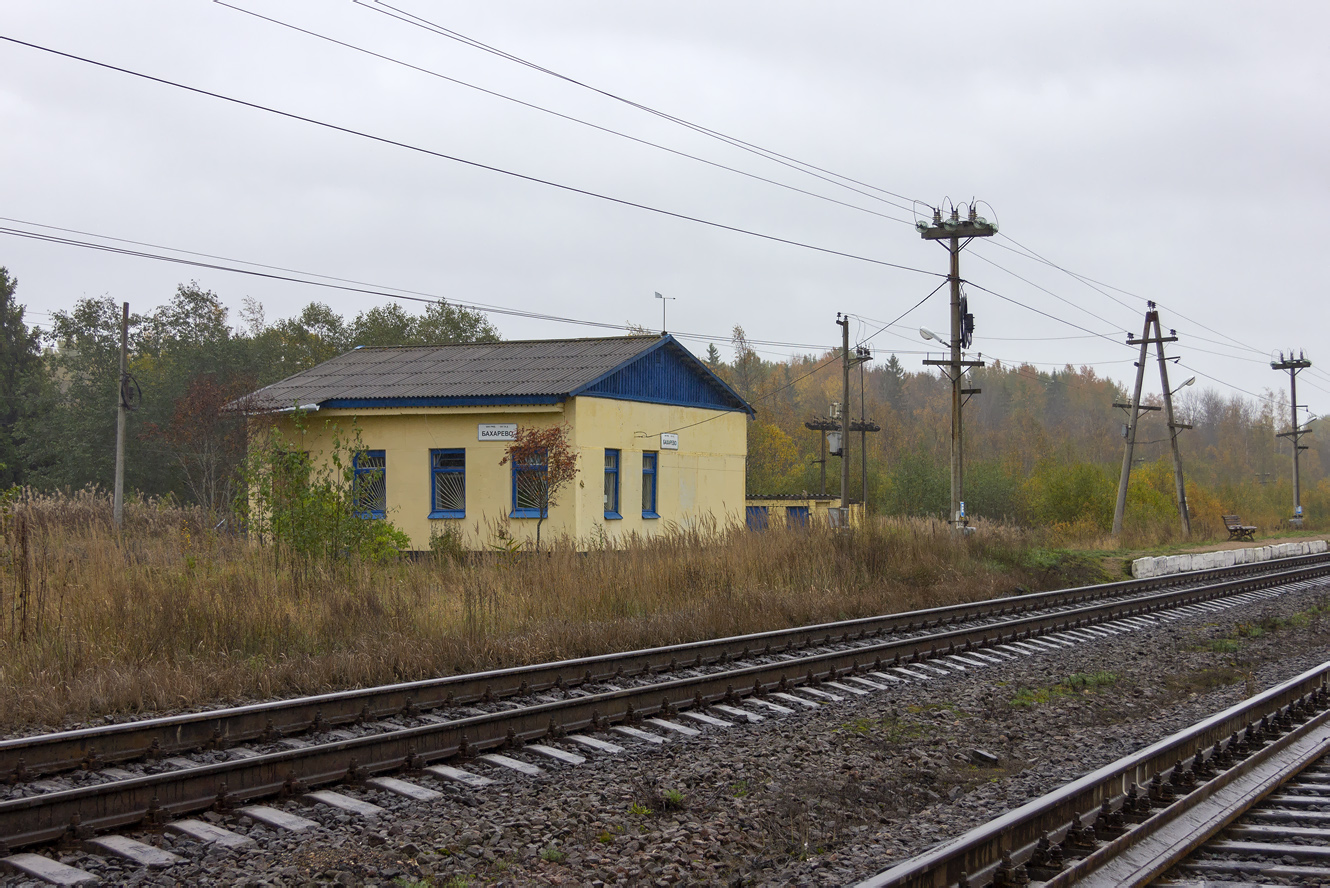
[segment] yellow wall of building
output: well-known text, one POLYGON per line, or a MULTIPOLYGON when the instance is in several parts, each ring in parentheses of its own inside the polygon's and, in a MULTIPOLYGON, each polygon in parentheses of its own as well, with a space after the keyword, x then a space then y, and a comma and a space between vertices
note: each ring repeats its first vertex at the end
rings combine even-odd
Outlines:
POLYGON ((365 450, 384 450, 387 518, 411 537, 413 549, 428 549, 432 534, 455 529, 469 548, 488 548, 503 532, 520 541, 535 540, 535 518, 511 518, 512 490, 510 466, 500 464, 506 445, 499 441, 478 441, 479 423, 511 423, 542 428, 567 422, 578 458, 578 477, 563 493, 540 528, 543 542, 568 535, 584 546, 604 538, 609 544, 631 533, 650 536, 672 523, 686 525, 713 518, 718 526, 743 522, 747 416, 741 413, 582 396, 558 405, 540 406, 324 410, 304 415, 302 434, 288 417, 278 421, 290 440, 317 462, 325 460, 332 444, 333 424, 347 441, 354 426, 365 450), (431 519, 430 449, 466 449, 466 516, 460 519, 431 519), (620 450, 620 520, 607 519, 603 505, 606 447, 620 450), (642 452, 657 451, 657 519, 642 517, 642 452), (661 449, 660 432, 678 428, 679 450, 661 449))

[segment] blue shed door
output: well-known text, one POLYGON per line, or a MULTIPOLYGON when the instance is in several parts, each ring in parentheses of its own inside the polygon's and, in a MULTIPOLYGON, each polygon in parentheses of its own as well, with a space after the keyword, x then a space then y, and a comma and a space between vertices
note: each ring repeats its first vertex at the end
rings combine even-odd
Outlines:
POLYGON ((747 519, 747 525, 750 530, 759 531, 767 529, 768 525, 768 507, 764 506, 748 506, 746 511, 747 519))
POLYGON ((807 528, 809 521, 809 507, 805 506, 791 506, 786 509, 787 525, 792 528, 807 528))

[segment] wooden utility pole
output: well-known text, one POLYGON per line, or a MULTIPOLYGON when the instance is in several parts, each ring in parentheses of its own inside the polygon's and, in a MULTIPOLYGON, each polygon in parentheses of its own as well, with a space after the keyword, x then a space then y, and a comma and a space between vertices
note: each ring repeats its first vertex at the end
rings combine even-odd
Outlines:
POLYGON ((849 317, 838 312, 836 323, 842 327, 842 351, 843 395, 841 413, 841 503, 843 526, 849 527, 849 478, 850 456, 850 399, 849 376, 850 366, 849 341, 849 317))
POLYGON ((950 256, 949 277, 951 293, 950 359, 946 360, 924 360, 925 364, 946 366, 952 387, 951 440, 951 524, 958 527, 966 523, 963 511, 963 451, 962 418, 963 399, 968 395, 979 394, 979 389, 963 389, 963 379, 967 368, 984 365, 983 361, 962 361, 962 348, 967 345, 973 319, 962 308, 961 280, 959 269, 960 252, 976 237, 988 237, 997 233, 997 226, 976 215, 975 204, 970 204, 967 220, 960 220, 958 208, 953 208, 949 219, 943 221, 941 210, 935 210, 932 224, 921 221, 916 225, 924 240, 946 241, 950 256))
POLYGON ((1289 371, 1291 390, 1290 417, 1290 430, 1276 435, 1279 437, 1290 437, 1293 443, 1293 473, 1294 513, 1293 520, 1300 523, 1303 516, 1300 498, 1299 457, 1302 450, 1308 449, 1307 445, 1301 445, 1300 440, 1303 435, 1312 434, 1313 430, 1302 427, 1297 418, 1298 406, 1296 392, 1296 375, 1302 370, 1312 366, 1312 362, 1305 358, 1305 354, 1299 350, 1296 360, 1290 350, 1287 360, 1281 351, 1278 362, 1271 362, 1272 369, 1289 371))
POLYGON ((113 504, 113 522, 119 528, 123 522, 123 506, 126 426, 128 407, 127 334, 129 315, 129 305, 126 301, 122 307, 122 322, 121 326, 118 385, 116 390, 117 400, 117 424, 113 504))

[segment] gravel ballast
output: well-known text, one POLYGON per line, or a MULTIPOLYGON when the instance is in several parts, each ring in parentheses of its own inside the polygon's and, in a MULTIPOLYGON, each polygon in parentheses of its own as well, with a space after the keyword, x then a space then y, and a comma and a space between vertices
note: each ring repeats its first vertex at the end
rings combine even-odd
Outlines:
MULTIPOLYGON (((613 733, 598 735, 625 748, 618 754, 597 753, 560 739, 553 744, 587 757, 586 764, 566 765, 521 749, 507 752, 545 771, 534 779, 481 761, 449 762, 494 779, 494 784, 477 790, 421 776, 409 778, 444 793, 433 802, 418 802, 362 786, 336 789, 387 809, 374 819, 296 801, 272 802, 321 824, 304 834, 279 833, 241 816, 208 813, 203 818, 257 840, 248 847, 227 851, 170 834, 130 833, 188 859, 158 872, 71 849, 58 857, 111 883, 285 886, 316 884, 439 885, 843 885, 865 878, 1330 658, 1330 622, 1318 611, 1330 597, 1325 586, 1288 593, 1269 601, 1164 623, 1156 627, 858 695, 823 686, 843 699, 746 724, 738 723, 721 728, 672 717, 702 734, 689 737, 642 723, 668 740, 658 747, 613 733)), ((29 884, 24 878, 4 876, 0 888, 29 884)))

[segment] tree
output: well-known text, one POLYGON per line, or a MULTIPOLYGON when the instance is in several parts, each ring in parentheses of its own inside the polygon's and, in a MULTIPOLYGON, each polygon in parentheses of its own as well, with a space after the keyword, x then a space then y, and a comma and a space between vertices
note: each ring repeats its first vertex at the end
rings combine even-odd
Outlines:
POLYGON ((25 307, 17 303, 15 297, 17 282, 4 267, 0 267, 0 487, 7 487, 24 482, 24 463, 19 451, 17 429, 25 400, 23 390, 29 382, 29 376, 41 371, 39 332, 35 329, 30 330, 24 320, 25 307))
POLYGON ((551 507, 557 505, 560 496, 577 476, 577 455, 570 442, 570 429, 566 424, 541 428, 518 426, 513 440, 508 445, 499 465, 513 464, 516 509, 532 512, 537 519, 535 547, 539 551, 542 525, 551 507))
POLYGON ((165 444, 195 501, 214 517, 230 510, 238 490, 238 482, 247 444, 246 419, 242 411, 226 409, 227 405, 253 389, 252 381, 242 377, 223 382, 210 373, 190 379, 186 392, 175 401, 171 421, 165 427, 145 422, 145 436, 159 439, 165 444))
POLYGON ((739 325, 735 325, 732 332, 732 341, 735 352, 734 369, 735 388, 744 399, 751 402, 761 364, 761 359, 748 342, 744 329, 739 325))
POLYGON ((713 372, 718 368, 721 362, 721 358, 720 353, 715 344, 713 343, 708 346, 706 362, 713 372))
POLYGON ((498 332, 481 313, 452 306, 442 300, 428 304, 423 315, 415 316, 407 313, 397 302, 375 307, 359 314, 350 326, 347 338, 351 344, 361 346, 424 346, 498 340, 498 332))
MULTIPOLYGON (((22 451, 30 483, 43 488, 80 487, 93 484, 109 487, 113 481, 117 398, 119 387, 119 356, 121 308, 109 295, 99 299, 81 298, 69 312, 58 311, 53 314, 53 328, 46 338, 58 347, 48 360, 48 379, 35 396, 37 416, 22 421, 22 451)), ((134 432, 138 419, 130 413, 131 428, 127 440, 127 488, 143 490, 143 461, 137 457, 141 448, 134 432)), ((129 338, 131 355, 136 349, 143 317, 131 314, 129 338)))

